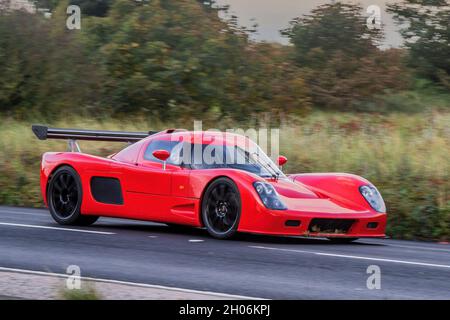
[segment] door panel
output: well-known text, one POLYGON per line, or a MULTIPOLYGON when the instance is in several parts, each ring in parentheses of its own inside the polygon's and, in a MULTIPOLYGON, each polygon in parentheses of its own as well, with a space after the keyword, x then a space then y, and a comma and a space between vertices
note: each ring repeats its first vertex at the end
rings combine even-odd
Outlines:
MULTIPOLYGON (((168 162, 164 170, 162 162, 151 157, 152 149, 147 148, 152 142, 151 140, 140 149, 136 163, 126 163, 117 161, 116 163, 111 164, 111 172, 120 177, 122 188, 124 195, 123 216, 129 218, 166 222, 184 223, 195 224, 195 200, 188 198, 189 190, 189 180, 190 170, 168 162), (147 150, 147 159, 145 156, 147 150)), ((167 146, 163 143, 157 143, 151 146, 158 149, 165 147, 169 149, 175 145, 171 143, 167 146)))
POLYGON ((167 209, 161 205, 160 196, 170 199, 171 187, 171 178, 172 172, 169 170, 163 170, 161 165, 146 165, 114 164, 114 171, 121 171, 122 181, 122 187, 124 191, 124 203, 126 210, 125 217, 129 218, 149 220, 163 221, 167 213, 167 209))
POLYGON ((171 177, 173 169, 166 167, 166 170, 163 169, 161 164, 156 163, 143 162, 141 164, 129 167, 125 173, 127 178, 127 192, 132 192, 153 195, 170 195, 171 191, 171 177))

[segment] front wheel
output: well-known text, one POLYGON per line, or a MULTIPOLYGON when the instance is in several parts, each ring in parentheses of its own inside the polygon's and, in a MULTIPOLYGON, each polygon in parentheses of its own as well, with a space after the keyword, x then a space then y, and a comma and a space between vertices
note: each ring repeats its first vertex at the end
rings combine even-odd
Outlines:
POLYGON ((78 174, 71 166, 62 166, 56 170, 50 179, 47 195, 49 210, 54 220, 61 225, 89 225, 94 223, 98 218, 98 216, 83 215, 81 214, 82 192, 81 182, 78 174))
POLYGON ((205 192, 202 202, 202 217, 204 225, 211 236, 220 239, 228 239, 235 235, 239 224, 241 209, 241 202, 238 188, 232 180, 224 177, 216 179, 210 184, 205 192))

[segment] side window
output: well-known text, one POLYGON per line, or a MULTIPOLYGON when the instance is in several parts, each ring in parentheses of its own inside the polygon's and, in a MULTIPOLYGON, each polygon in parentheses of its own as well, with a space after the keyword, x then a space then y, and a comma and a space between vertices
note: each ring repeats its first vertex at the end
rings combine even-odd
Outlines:
POLYGON ((179 165, 182 154, 182 149, 183 142, 164 140, 155 140, 150 142, 145 151, 144 155, 144 159, 155 162, 162 163, 162 161, 158 159, 153 156, 153 152, 156 150, 168 150, 171 154, 167 162, 169 164, 179 165))
POLYGON ((127 147, 112 157, 112 159, 123 162, 133 164, 135 164, 137 160, 140 149, 141 151, 142 143, 138 142, 127 147))

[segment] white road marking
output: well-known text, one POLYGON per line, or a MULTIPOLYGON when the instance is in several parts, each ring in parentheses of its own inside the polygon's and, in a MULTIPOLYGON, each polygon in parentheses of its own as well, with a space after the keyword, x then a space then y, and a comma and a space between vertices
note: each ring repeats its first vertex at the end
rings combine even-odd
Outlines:
POLYGON ((116 233, 108 232, 98 231, 68 228, 53 227, 49 226, 34 225, 24 224, 10 223, 0 222, 0 225, 17 227, 32 228, 44 229, 55 230, 69 231, 73 232, 90 233, 95 234, 112 235, 116 233))
POLYGON ((385 245, 388 247, 395 247, 411 249, 417 249, 427 251, 435 251, 446 252, 450 253, 450 250, 438 248, 430 247, 416 246, 402 245, 390 244, 385 245))
POLYGON ((204 242, 204 240, 194 239, 190 239, 189 242, 197 243, 200 242, 204 242))
POLYGON ((310 254, 322 256, 326 256, 344 258, 363 260, 377 261, 382 262, 387 262, 405 264, 422 266, 442 268, 446 268, 450 269, 450 265, 435 264, 431 263, 419 262, 402 260, 382 258, 359 256, 339 254, 327 253, 321 252, 317 252, 302 250, 290 249, 269 247, 259 246, 248 246, 251 248, 270 250, 279 251, 291 252, 300 253, 310 254))
MULTIPOLYGON (((446 252, 450 253, 450 249, 441 248, 437 248, 428 246, 403 245, 395 244, 387 243, 389 244, 384 244, 385 246, 390 247, 396 247, 408 249, 415 249, 427 251, 433 251, 446 252)), ((0 209, 0 218, 2 213, 11 214, 25 215, 32 216, 50 216, 48 212, 46 212, 43 210, 36 210, 32 212, 25 212, 14 210, 10 210, 0 209)), ((123 219, 115 218, 113 219, 119 221, 123 219)), ((158 237, 156 236, 148 236, 151 238, 155 237, 156 238, 158 237)), ((191 242, 195 242, 197 241, 193 241, 191 242)))
POLYGON ((150 235, 152 236, 147 236, 150 238, 158 238, 158 236, 150 235))
MULTIPOLYGON (((252 300, 268 300, 266 299, 240 295, 236 295, 216 292, 187 289, 175 287, 171 287, 159 285, 153 285, 149 284, 132 282, 99 278, 89 277, 80 277, 82 280, 116 284, 128 285, 146 288, 161 289, 169 290, 188 293, 200 294, 211 295, 219 297, 252 300)), ((72 275, 58 273, 46 272, 12 268, 0 267, 0 271, 7 272, 15 272, 27 274, 50 276, 63 278, 67 278, 72 275)))

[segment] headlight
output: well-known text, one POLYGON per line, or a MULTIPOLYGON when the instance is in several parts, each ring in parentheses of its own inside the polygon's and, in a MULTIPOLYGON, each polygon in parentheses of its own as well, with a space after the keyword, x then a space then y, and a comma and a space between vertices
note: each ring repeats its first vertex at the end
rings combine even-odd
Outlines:
POLYGON ((373 209, 379 212, 385 213, 386 211, 386 207, 383 199, 381 195, 378 191, 375 186, 371 185, 364 185, 359 188, 360 192, 365 199, 370 205, 373 209))
POLYGON ((287 208, 284 203, 280 200, 277 193, 271 184, 264 182, 255 182, 254 185, 255 189, 257 192, 261 200, 266 207, 270 209, 277 210, 286 210, 287 208))

